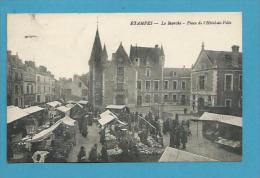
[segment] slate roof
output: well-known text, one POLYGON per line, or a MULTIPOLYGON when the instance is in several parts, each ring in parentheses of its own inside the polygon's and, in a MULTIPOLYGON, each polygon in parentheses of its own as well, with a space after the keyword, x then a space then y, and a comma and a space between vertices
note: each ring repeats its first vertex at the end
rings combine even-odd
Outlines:
POLYGON ((100 62, 101 58, 102 50, 101 39, 100 41, 99 33, 98 29, 97 29, 94 42, 93 45, 90 58, 89 63, 89 64, 93 62, 98 62, 96 63, 100 62))
POLYGON ((164 77, 171 77, 173 76, 173 72, 176 72, 176 77, 190 77, 191 73, 191 69, 189 68, 164 68, 164 72, 163 73, 164 77))
MULTIPOLYGON (((205 52, 208 58, 211 62, 211 63, 219 68, 234 68, 234 66, 232 64, 232 60, 234 53, 230 51, 221 51, 207 50, 203 50, 203 52, 205 52)), ((238 63, 242 64, 242 54, 240 51, 238 54, 238 58, 239 62, 238 63)), ((241 65, 240 66, 241 68, 241 65)))
POLYGON ((152 59, 153 61, 158 60, 158 59, 160 56, 164 56, 164 51, 162 47, 161 48, 157 47, 148 47, 132 46, 131 44, 130 51, 130 55, 129 55, 132 62, 136 56, 137 57, 141 59, 146 59, 148 57, 152 59))

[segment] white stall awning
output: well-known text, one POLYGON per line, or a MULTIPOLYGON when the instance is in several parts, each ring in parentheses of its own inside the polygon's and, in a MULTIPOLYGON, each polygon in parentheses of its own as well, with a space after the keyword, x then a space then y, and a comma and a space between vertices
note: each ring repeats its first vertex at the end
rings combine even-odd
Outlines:
POLYGON ((7 109, 7 124, 11 123, 24 117, 28 116, 29 114, 22 109, 16 106, 8 106, 7 109))

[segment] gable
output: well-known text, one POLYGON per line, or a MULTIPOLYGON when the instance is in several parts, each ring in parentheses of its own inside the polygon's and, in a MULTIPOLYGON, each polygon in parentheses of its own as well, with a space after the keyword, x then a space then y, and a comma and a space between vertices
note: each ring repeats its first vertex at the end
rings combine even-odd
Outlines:
POLYGON ((213 67, 213 65, 208 56, 206 52, 205 51, 201 51, 193 68, 193 70, 200 70, 209 69, 213 67))

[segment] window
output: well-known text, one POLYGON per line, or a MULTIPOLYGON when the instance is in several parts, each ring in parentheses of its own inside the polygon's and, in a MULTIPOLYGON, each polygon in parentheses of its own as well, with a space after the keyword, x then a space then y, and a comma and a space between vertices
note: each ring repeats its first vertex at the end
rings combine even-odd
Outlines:
POLYGON ((193 100, 197 99, 196 98, 195 94, 194 96, 193 94, 193 100))
POLYGON ((37 95, 37 102, 40 102, 40 95, 37 95))
POLYGON ((144 86, 146 86, 146 90, 150 90, 151 87, 149 86, 151 85, 150 81, 146 81, 146 85, 144 86))
POLYGON ((17 85, 15 85, 15 94, 19 94, 19 89, 17 85))
POLYGON ((45 87, 44 85, 44 87, 44 94, 46 90, 45 87))
POLYGON ((186 82, 184 81, 182 81, 182 85, 181 85, 183 90, 187 89, 186 88, 186 82))
POLYGON ((41 89, 39 85, 37 87, 37 92, 40 93, 41 91, 40 92, 41 89))
POLYGON ((239 90, 242 90, 242 75, 239 75, 239 90))
POLYGON ((118 66, 117 69, 117 75, 122 75, 123 77, 124 73, 124 67, 120 66, 118 66))
POLYGON ((173 90, 176 90, 177 88, 177 81, 173 81, 173 90))
POLYGON ((159 90, 159 81, 154 81, 154 90, 157 91, 159 90))
POLYGON ((232 90, 233 88, 233 75, 231 74, 225 74, 225 90, 232 90))
POLYGON ((177 102, 177 95, 172 95, 173 102, 177 102))
POLYGON ((145 96, 145 103, 150 103, 150 96, 151 95, 147 94, 145 96))
POLYGON ((40 76, 37 76, 37 82, 40 82, 40 76))
POLYGON ((151 73, 150 69, 146 69, 146 77, 150 77, 151 73))
POLYGON ((19 73, 15 72, 15 80, 18 80, 18 74, 19 73))
POLYGON ((232 100, 230 99, 226 99, 225 102, 225 106, 230 108, 232 104, 232 100))
POLYGON ((137 89, 140 90, 142 89, 142 85, 141 81, 137 81, 137 89))
POLYGON ((154 94, 154 103, 159 103, 159 95, 158 94, 154 94))
POLYGON ((199 76, 199 88, 200 90, 204 90, 205 88, 205 76, 199 76))
POLYGON ((167 90, 169 86, 168 85, 169 81, 167 80, 165 80, 164 83, 164 89, 167 90))
POLYGON ((172 72, 172 76, 174 77, 178 74, 176 72, 172 72))
POLYGON ((30 92, 29 89, 29 85, 27 85, 26 90, 27 94, 31 93, 30 92))
POLYGON ((31 87, 31 93, 33 94, 34 93, 34 89, 32 85, 31 87))
POLYGON ((211 96, 209 94, 208 98, 208 102, 212 101, 211 100, 211 96))
POLYGON ((16 98, 15 101, 15 106, 18 106, 19 102, 18 104, 18 98, 16 98))
POLYGON ((78 84, 79 87, 82 87, 82 83, 80 81, 78 84))
POLYGON ((166 94, 164 96, 164 102, 168 102, 169 98, 169 96, 170 95, 166 94))

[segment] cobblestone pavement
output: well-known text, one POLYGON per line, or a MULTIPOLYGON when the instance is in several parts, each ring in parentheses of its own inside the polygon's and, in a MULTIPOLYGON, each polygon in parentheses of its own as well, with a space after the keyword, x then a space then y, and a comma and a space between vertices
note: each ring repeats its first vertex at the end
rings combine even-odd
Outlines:
POLYGON ((98 144, 98 152, 100 151, 101 147, 101 145, 99 141, 100 137, 99 136, 99 129, 95 122, 94 122, 92 126, 88 126, 88 133, 87 138, 84 137, 80 134, 78 129, 77 128, 76 139, 76 144, 71 151, 68 157, 68 162, 77 162, 77 156, 80 150, 80 147, 83 146, 85 147, 86 151, 87 159, 89 155, 89 153, 91 149, 95 143, 98 144))

